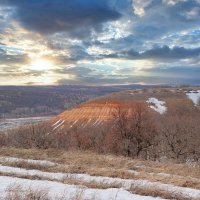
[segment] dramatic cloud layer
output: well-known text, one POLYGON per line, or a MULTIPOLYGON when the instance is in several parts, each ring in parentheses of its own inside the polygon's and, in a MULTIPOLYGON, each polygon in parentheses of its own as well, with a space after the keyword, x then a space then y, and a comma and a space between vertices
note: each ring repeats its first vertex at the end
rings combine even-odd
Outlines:
POLYGON ((32 31, 35 31, 44 34, 50 34, 63 31, 74 32, 78 32, 82 30, 86 31, 90 29, 91 27, 96 29, 96 30, 100 29, 99 24, 109 21, 116 20, 121 17, 120 13, 115 10, 109 5, 109 1, 105 0, 84 0, 75 0, 71 1, 57 0, 53 1, 47 0, 7 0, 8 5, 13 6, 16 8, 14 15, 24 27, 32 31))
POLYGON ((194 0, 85 0, 12 0, 0 0, 0 74, 1 84, 25 84, 29 83, 36 84, 127 84, 136 83, 157 84, 161 83, 180 84, 200 84, 200 78, 198 75, 200 71, 200 0, 194 0))

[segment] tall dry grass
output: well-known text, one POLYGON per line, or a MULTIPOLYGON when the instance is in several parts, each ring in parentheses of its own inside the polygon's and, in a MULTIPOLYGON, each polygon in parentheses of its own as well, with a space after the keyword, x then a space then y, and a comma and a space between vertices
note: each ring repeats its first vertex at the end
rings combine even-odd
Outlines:
POLYGON ((74 194, 70 194, 70 198, 69 195, 66 191, 64 194, 54 197, 51 196, 48 190, 49 189, 34 189, 30 187, 31 188, 26 188, 18 184, 19 185, 11 185, 6 189, 6 193, 4 198, 0 200, 83 200, 84 190, 85 189, 77 189, 75 193, 74 194))

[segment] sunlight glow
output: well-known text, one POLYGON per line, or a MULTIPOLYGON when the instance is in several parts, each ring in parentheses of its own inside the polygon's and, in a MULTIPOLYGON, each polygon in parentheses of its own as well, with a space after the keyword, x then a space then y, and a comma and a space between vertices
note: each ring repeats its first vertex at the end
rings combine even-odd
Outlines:
POLYGON ((53 65, 51 61, 44 59, 37 59, 39 60, 32 61, 30 66, 32 70, 42 71, 49 70, 51 69, 53 65))

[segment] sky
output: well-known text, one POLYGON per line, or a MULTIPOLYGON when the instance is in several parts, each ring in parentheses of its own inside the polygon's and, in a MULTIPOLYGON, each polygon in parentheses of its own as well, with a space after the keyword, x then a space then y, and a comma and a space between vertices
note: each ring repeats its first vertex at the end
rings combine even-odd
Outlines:
POLYGON ((200 85, 200 0, 0 0, 0 85, 63 85, 70 84, 93 85, 138 84, 183 84, 200 85))

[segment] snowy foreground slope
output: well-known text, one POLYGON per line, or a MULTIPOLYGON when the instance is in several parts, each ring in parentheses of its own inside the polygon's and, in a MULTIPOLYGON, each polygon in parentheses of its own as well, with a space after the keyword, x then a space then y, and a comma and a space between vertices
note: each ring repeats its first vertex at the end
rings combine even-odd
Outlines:
MULTIPOLYGON (((200 199, 200 190, 196 189, 189 188, 176 186, 171 184, 166 184, 159 182, 153 182, 148 180, 138 179, 129 179, 115 178, 103 176, 94 176, 88 174, 68 173, 59 173, 44 171, 45 168, 43 170, 29 169, 14 167, 13 168, 13 164, 22 162, 24 163, 36 165, 41 167, 46 167, 47 170, 49 167, 58 166, 62 167, 62 164, 55 163, 44 160, 34 160, 18 158, 6 157, 0 157, 0 175, 0 199, 5 199, 8 189, 19 185, 22 190, 21 192, 28 189, 37 190, 48 191, 48 195, 53 199, 74 199, 74 195, 80 194, 82 199, 115 200, 133 200, 131 199, 139 200, 164 199, 160 197, 143 196, 143 195, 134 194, 134 188, 147 189, 153 189, 162 191, 183 197, 187 197, 187 199, 200 199), (94 184, 95 183, 102 187, 90 188, 90 184, 94 184), (118 184, 118 188, 111 187, 115 184, 118 184), (102 190, 103 185, 108 186, 102 190), (78 182, 80 184, 74 184, 78 182)), ((129 170, 129 172, 139 176, 140 173, 133 170, 129 170)), ((167 178, 171 174, 161 174, 159 175, 167 178)), ((175 176, 177 179, 182 177, 175 176)), ((195 179, 195 181, 200 181, 199 179, 195 179)))
POLYGON ((5 197, 6 192, 6 188, 14 184, 19 184, 23 186, 28 189, 28 188, 37 189, 35 190, 42 189, 44 190, 47 189, 49 193, 49 196, 53 199, 60 199, 58 198, 70 199, 74 198, 75 194, 80 193, 82 194, 82 199, 92 199, 105 200, 109 199, 124 200, 147 200, 160 199, 162 198, 158 198, 148 197, 132 194, 124 189, 122 188, 118 189, 114 188, 106 189, 92 189, 79 186, 65 184, 57 182, 52 181, 32 180, 28 180, 19 178, 7 177, 8 176, 2 177, 0 175, 0 197, 1 199, 5 197))

